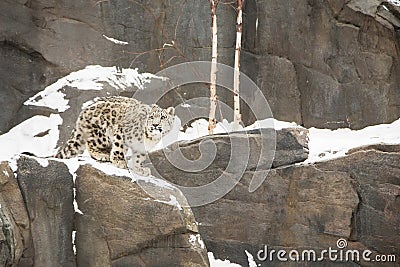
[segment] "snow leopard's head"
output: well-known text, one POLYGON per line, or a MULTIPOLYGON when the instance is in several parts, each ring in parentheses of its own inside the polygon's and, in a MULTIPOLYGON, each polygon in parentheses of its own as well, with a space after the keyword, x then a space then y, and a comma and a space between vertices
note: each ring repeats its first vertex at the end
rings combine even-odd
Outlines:
POLYGON ((163 109, 156 105, 152 105, 151 107, 151 111, 148 115, 146 123, 146 131, 148 136, 151 137, 161 137, 161 135, 168 133, 172 128, 174 121, 174 115, 175 109, 172 107, 166 108, 168 109, 163 109))

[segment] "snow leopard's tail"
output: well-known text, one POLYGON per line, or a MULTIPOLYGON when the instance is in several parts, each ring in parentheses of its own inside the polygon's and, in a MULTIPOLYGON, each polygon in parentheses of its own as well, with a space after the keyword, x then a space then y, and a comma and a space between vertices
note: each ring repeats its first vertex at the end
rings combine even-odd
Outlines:
POLYGON ((77 156, 79 154, 83 153, 85 149, 85 142, 81 133, 80 133, 74 129, 69 140, 60 148, 55 156, 56 158, 65 159, 66 159, 77 156))

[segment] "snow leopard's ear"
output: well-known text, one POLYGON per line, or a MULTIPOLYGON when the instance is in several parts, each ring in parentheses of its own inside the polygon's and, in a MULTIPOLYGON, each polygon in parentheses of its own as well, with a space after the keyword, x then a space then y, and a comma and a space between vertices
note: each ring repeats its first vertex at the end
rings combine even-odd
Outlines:
POLYGON ((175 108, 173 107, 168 107, 166 110, 168 114, 173 115, 175 114, 175 108))

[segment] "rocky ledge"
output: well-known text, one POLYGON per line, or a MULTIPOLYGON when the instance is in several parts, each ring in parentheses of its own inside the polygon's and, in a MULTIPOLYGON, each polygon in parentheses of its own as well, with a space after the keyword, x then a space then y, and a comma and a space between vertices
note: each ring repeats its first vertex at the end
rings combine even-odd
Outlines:
MULTIPOLYGON (((0 266, 209 266, 207 251, 213 252, 215 257, 248 266, 248 253, 252 255, 257 264, 267 264, 256 257, 258 251, 266 246, 272 249, 312 249, 319 251, 331 247, 336 248, 336 241, 340 238, 347 240, 347 249, 371 250, 373 254, 395 255, 399 259, 400 243, 400 146, 380 145, 370 146, 350 151, 346 157, 314 164, 301 163, 307 156, 307 143, 306 136, 301 128, 280 131, 277 135, 276 157, 264 182, 253 192, 249 192, 249 184, 255 172, 263 172, 269 164, 254 167, 263 141, 260 133, 242 134, 234 133, 235 138, 247 138, 250 147, 249 164, 237 185, 227 194, 213 203, 197 207, 187 207, 191 199, 182 195, 178 189, 154 178, 147 183, 159 197, 150 196, 131 178, 106 174, 90 165, 81 165, 72 176, 64 162, 49 160, 48 164, 31 157, 21 156, 17 163, 18 167, 14 173, 6 163, 0 164, 0 266), (74 209, 74 187, 76 204, 79 209, 74 209)), ((229 139, 224 135, 215 135, 189 142, 171 145, 166 152, 157 151, 149 155, 154 167, 167 180, 177 185, 196 186, 212 182, 223 170, 229 139), (217 156, 212 164, 199 173, 183 173, 165 159, 179 149, 189 160, 199 157, 200 145, 211 141, 215 144, 217 156)), ((340 262, 341 266, 374 266, 367 262, 351 262, 340 262)), ((322 266, 321 263, 297 263, 292 266, 322 266)), ((282 266, 279 262, 268 262, 269 266, 282 266)))

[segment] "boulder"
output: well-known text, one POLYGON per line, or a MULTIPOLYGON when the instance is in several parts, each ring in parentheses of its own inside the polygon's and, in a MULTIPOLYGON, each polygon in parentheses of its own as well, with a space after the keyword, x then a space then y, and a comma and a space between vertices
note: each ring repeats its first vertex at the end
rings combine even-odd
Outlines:
POLYGON ((159 197, 155 198, 147 193, 137 183, 133 183, 129 177, 123 177, 109 176, 86 164, 78 169, 76 182, 78 207, 83 214, 77 216, 76 229, 77 262, 78 266, 208 266, 207 252, 200 238, 196 221, 192 212, 187 206, 186 200, 177 189, 151 181, 146 184, 145 189, 156 193, 159 197))
MULTIPOLYGON (((175 181, 176 177, 189 176, 197 177, 195 183, 208 183, 213 176, 221 174, 223 171, 234 174, 247 170, 267 170, 272 167, 277 167, 294 164, 306 160, 308 156, 308 144, 307 129, 300 127, 298 128, 289 128, 276 131, 272 129, 253 130, 245 132, 237 132, 229 134, 217 134, 203 137, 190 141, 181 141, 173 144, 163 150, 158 150, 150 153, 149 157, 154 168, 161 176, 170 177, 175 181), (210 173, 210 175, 205 176, 198 173, 199 169, 210 173), (192 170, 192 173, 188 173, 183 170, 192 170)), ((187 179, 193 183, 192 179, 187 179)))
POLYGON ((225 259, 246 266, 247 260, 245 249, 254 256, 257 263, 263 263, 256 259, 257 252, 266 245, 272 249, 282 248, 289 249, 313 248, 318 251, 335 245, 336 240, 342 237, 350 238, 353 213, 357 208, 359 201, 356 190, 352 186, 351 178, 347 173, 339 172, 324 172, 312 166, 304 167, 291 166, 271 170, 263 184, 255 192, 249 193, 249 185, 253 176, 252 172, 247 171, 234 189, 222 198, 210 204, 194 208, 193 211, 199 223, 200 232, 209 250, 213 252, 216 258, 225 259))
POLYGON ((74 182, 69 170, 63 162, 25 156, 21 156, 17 162, 16 179, 5 161, 0 165, 0 266, 143 266, 209 266, 206 248, 198 232, 198 226, 193 214, 181 192, 174 187, 160 180, 145 180, 137 183, 131 181, 131 177, 123 177, 106 174, 89 165, 80 166, 76 173, 76 202, 78 209, 74 209, 74 182))
POLYGON ((24 200, 29 217, 29 225, 32 241, 32 260, 35 266, 76 266, 75 261, 75 257, 72 248, 72 233, 74 222, 73 193, 73 184, 72 177, 66 165, 60 162, 43 160, 38 161, 33 158, 23 156, 18 161, 17 179, 24 200))
POLYGON ((275 168, 280 166, 289 165, 305 161, 308 157, 308 130, 304 128, 301 127, 297 128, 286 128, 276 131, 276 149, 272 166, 275 168))

